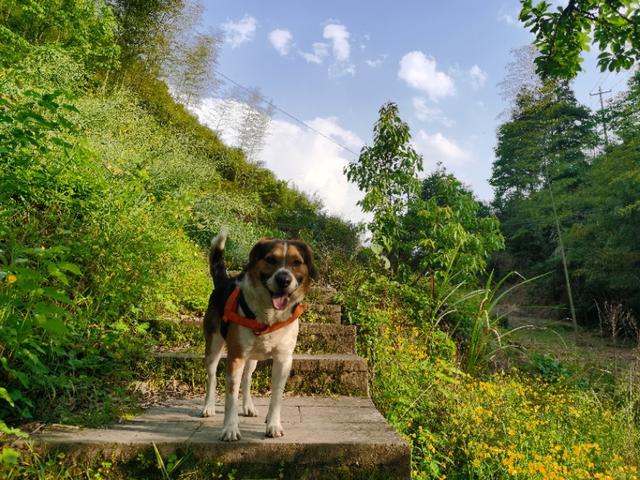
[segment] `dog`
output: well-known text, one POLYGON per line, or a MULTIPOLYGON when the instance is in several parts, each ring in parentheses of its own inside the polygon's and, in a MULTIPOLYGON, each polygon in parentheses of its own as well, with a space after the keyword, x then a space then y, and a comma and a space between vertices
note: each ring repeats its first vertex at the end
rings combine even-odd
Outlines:
POLYGON ((266 437, 281 437, 285 434, 281 422, 281 406, 285 385, 290 372, 299 326, 297 319, 303 310, 302 301, 316 275, 311 248, 301 240, 263 239, 257 242, 250 252, 248 265, 237 277, 229 278, 224 261, 224 250, 228 232, 224 229, 212 240, 209 255, 210 272, 214 285, 204 320, 205 350, 205 364, 207 372, 206 396, 202 416, 209 417, 215 415, 216 392, 216 372, 225 342, 227 347, 226 382, 224 421, 220 439, 224 441, 236 441, 240 439, 238 398, 241 387, 243 399, 242 413, 246 416, 258 416, 250 393, 251 379, 258 360, 273 359, 272 376, 272 392, 266 420, 266 437))

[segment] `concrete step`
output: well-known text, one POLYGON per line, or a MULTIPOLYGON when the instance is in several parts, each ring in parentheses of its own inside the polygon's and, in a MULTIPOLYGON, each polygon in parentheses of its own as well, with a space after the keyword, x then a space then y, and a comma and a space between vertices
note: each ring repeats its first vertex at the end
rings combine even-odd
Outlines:
POLYGON ((309 323, 301 322, 296 349, 296 353, 326 353, 355 354, 356 342, 356 327, 352 326, 320 323, 309 323))
POLYGON ((342 315, 342 306, 336 304, 308 303, 308 307, 307 309, 301 318, 303 322, 312 323, 319 323, 340 324, 342 315))
MULTIPOLYGON (((309 323, 320 323, 341 324, 342 306, 337 304, 328 304, 308 302, 307 303, 306 298, 304 303, 308 306, 305 312, 301 317, 301 321, 309 323)), ((183 316, 179 320, 188 323, 201 323, 204 313, 203 311, 202 316, 183 316)))
MULTIPOLYGON (((291 373, 286 386, 287 392, 305 395, 330 394, 364 396, 368 396, 368 382, 367 363, 365 359, 353 354, 294 354, 291 373)), ((149 381, 154 383, 154 389, 160 390, 170 388, 179 393, 204 393, 205 373, 203 357, 202 353, 182 352, 162 352, 152 356, 146 369, 149 381)), ((257 392, 266 392, 270 390, 271 380, 271 360, 266 360, 259 363, 253 378, 252 389, 257 392)), ((225 356, 224 354, 217 372, 220 388, 224 385, 224 374, 225 356)))
POLYGON ((164 456, 174 453, 180 458, 186 457, 185 468, 195 469, 208 478, 228 478, 223 473, 236 469, 236 475, 232 478, 247 479, 391 479, 410 479, 410 446, 386 423, 369 398, 345 397, 285 397, 281 416, 286 436, 274 439, 265 438, 264 417, 267 411, 268 398, 254 398, 259 413, 259 417, 240 417, 241 441, 230 443, 219 441, 224 408, 219 406, 215 417, 199 418, 201 404, 199 400, 177 400, 165 406, 151 408, 132 420, 103 429, 73 429, 48 427, 32 437, 38 451, 64 451, 66 455, 79 461, 98 463, 101 459, 111 462, 115 471, 124 467, 125 478, 131 463, 142 458, 153 458, 152 442, 164 456), (219 469, 215 477, 210 474, 217 464, 219 469))
MULTIPOLYGON (((303 320, 300 324, 296 353, 325 353, 356 354, 356 327, 347 325, 323 323, 309 323, 303 320)), ((202 317, 185 317, 171 321, 180 322, 180 329, 189 339, 190 346, 189 351, 204 351, 204 338, 202 332, 202 317)))
POLYGON ((337 290, 332 287, 317 285, 313 285, 307 294, 307 298, 309 302, 320 303, 326 303, 324 304, 334 303, 335 296, 337 295, 337 290))

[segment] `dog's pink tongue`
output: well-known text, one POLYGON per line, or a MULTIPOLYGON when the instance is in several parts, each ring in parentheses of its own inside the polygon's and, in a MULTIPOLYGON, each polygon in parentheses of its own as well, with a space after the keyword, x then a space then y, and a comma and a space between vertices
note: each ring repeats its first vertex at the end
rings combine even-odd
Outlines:
POLYGON ((284 294, 286 295, 272 297, 272 303, 273 307, 277 310, 282 310, 286 308, 288 304, 289 300, 289 299, 288 295, 284 294))

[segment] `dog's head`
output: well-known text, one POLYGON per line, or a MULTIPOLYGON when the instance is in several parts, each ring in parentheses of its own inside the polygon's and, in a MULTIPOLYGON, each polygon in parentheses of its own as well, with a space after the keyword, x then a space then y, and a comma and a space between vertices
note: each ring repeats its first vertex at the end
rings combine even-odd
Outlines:
POLYGON ((310 285, 310 279, 316 277, 316 272, 313 262, 313 254, 311 249, 305 242, 296 239, 289 240, 262 239, 251 250, 246 271, 254 288, 266 290, 265 294, 269 295, 273 308, 277 310, 283 310, 293 303, 297 303, 302 300, 310 285))

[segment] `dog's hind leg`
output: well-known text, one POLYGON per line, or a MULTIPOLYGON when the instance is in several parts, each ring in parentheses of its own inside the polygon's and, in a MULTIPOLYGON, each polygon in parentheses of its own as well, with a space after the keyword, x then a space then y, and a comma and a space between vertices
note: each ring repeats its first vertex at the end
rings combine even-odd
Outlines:
POLYGON ((205 403, 202 412, 202 417, 211 417, 215 415, 216 393, 216 387, 217 383, 216 374, 218 365, 224 346, 224 340, 220 334, 216 332, 210 335, 206 340, 205 365, 207 372, 207 379, 205 403))
POLYGON ((258 416, 258 412, 253 402, 251 395, 251 378, 257 364, 257 360, 248 360, 245 365, 242 378, 241 387, 243 398, 243 414, 246 416, 253 417, 258 416))

